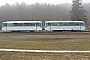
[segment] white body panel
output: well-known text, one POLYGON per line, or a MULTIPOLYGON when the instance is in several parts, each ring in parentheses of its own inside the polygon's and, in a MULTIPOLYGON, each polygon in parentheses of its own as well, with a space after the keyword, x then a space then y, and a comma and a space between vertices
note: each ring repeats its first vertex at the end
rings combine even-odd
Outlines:
POLYGON ((46 30, 85 30, 85 27, 81 26, 49 26, 44 29, 46 30))
POLYGON ((85 30, 87 28, 84 26, 52 26, 52 23, 82 23, 85 25, 86 24, 82 21, 47 21, 46 20, 44 29, 47 30, 85 30), (48 23, 51 23, 51 25, 49 26, 45 25, 48 23))
POLYGON ((6 27, 2 26, 2 30, 5 31, 15 31, 28 30, 42 30, 42 22, 40 21, 6 21, 8 22, 3 22, 2 25, 6 23, 7 24, 6 27), (13 26, 13 23, 36 23, 34 24, 38 23, 41 23, 41 26, 13 26), (10 25, 10 26, 9 27, 9 25, 10 25))
POLYGON ((19 26, 21 27, 9 27, 5 28, 7 27, 2 28, 2 30, 7 31, 8 30, 13 31, 17 30, 15 31, 22 30, 42 30, 42 28, 37 26, 36 28, 36 26, 32 27, 28 26, 27 27, 23 26, 24 27, 19 26))

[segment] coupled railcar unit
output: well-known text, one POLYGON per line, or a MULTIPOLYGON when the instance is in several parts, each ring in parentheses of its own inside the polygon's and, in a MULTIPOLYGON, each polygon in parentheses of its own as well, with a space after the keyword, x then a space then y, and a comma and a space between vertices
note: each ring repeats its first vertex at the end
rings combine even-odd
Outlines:
POLYGON ((85 22, 83 21, 45 21, 45 24, 44 29, 48 31, 50 30, 55 31, 60 31, 65 30, 63 31, 68 30, 79 31, 77 30, 81 31, 86 29, 85 22))
POLYGON ((3 22, 2 25, 2 30, 5 31, 28 31, 26 30, 31 31, 37 31, 42 30, 42 22, 40 21, 5 21, 7 22, 3 22))
MULTIPOLYGON (((83 21, 45 21, 44 30, 51 31, 63 31, 64 29, 64 31, 68 30, 77 31, 84 31, 86 29, 85 22, 83 21)), ((41 31, 43 29, 42 25, 42 21, 5 21, 7 22, 3 22, 2 25, 2 30, 5 31, 41 31)))

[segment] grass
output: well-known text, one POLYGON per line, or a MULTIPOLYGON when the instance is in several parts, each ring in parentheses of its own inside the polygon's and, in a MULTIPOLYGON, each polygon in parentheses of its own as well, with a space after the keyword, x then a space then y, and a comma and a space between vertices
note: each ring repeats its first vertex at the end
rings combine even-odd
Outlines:
POLYGON ((73 43, 69 42, 54 42, 56 43, 52 42, 18 42, 4 41, 0 41, 0 48, 7 48, 20 49, 35 49, 39 50, 37 49, 44 50, 90 50, 90 42, 71 42, 73 43))
POLYGON ((1 32, 2 32, 1 28, 0 31, 1 32))
MULTIPOLYGON (((10 36, 12 35, 0 35, 0 48, 4 48, 17 49, 28 49, 32 50, 30 49, 38 50, 36 49, 41 50, 90 50, 90 37, 88 36, 78 36, 80 35, 75 36, 71 35, 73 36, 69 35, 71 36, 67 35, 63 36, 64 35, 43 35, 45 36, 41 35, 36 36, 38 35, 33 36, 35 35, 31 36, 33 35, 16 35, 18 36, 14 35, 10 36)), ((69 53, 33 53, 17 52, 6 52, 0 51, 0 60, 89 60, 90 58, 90 53, 71 53, 73 52, 69 53)))
POLYGON ((57 35, 38 35, 40 36, 34 35, 24 35, 18 36, 20 35, 14 36, 7 36, 9 35, 2 36, 1 34, 0 38, 2 38, 0 40, 13 40, 11 41, 17 40, 21 40, 22 42, 22 40, 26 41, 29 40, 27 41, 34 40, 38 40, 36 41, 41 40, 62 40, 62 39, 66 40, 71 39, 71 40, 80 39, 89 39, 89 37, 85 36, 69 36, 57 35))
POLYGON ((89 60, 90 58, 90 53, 30 53, 16 52, 0 52, 0 60, 89 60))
POLYGON ((43 36, 44 35, 35 36, 37 35, 33 36, 35 35, 31 36, 33 35, 26 35, 18 36, 20 35, 15 36, 11 36, 3 35, 5 36, 1 35, 0 38, 0 48, 6 48, 21 49, 33 49, 37 50, 35 49, 44 50, 90 50, 90 37, 88 36, 69 36, 55 35, 45 35, 43 36))

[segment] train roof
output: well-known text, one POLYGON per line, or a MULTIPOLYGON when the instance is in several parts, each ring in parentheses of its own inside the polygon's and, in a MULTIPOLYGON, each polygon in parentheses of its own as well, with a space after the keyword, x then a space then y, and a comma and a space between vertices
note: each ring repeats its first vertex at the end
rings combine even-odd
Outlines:
POLYGON ((45 23, 50 22, 85 22, 83 21, 45 21, 45 23))
POLYGON ((42 21, 5 21, 7 22, 2 22, 5 23, 42 23, 42 21))

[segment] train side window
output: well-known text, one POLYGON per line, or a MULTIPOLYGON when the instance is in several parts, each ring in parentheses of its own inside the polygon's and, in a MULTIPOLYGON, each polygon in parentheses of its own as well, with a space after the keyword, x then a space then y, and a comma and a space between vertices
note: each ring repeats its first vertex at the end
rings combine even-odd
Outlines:
POLYGON ((41 23, 39 23, 39 26, 41 26, 41 23))
POLYGON ((68 26, 70 24, 67 22, 65 22, 65 26, 68 26))
POLYGON ((19 26, 23 26, 23 23, 19 23, 19 26))
POLYGON ((13 26, 18 26, 18 23, 13 23, 13 26))
POLYGON ((65 23, 63 23, 63 26, 65 26, 65 23))
POLYGON ((24 26, 29 26, 29 23, 24 23, 24 26))
POLYGON ((52 26, 57 26, 57 23, 52 23, 52 26))
POLYGON ((74 22, 70 22, 69 25, 70 26, 75 26, 75 23, 74 22))
POLYGON ((63 22, 59 22, 58 24, 57 22, 57 26, 63 26, 63 22))
POLYGON ((48 26, 48 23, 46 23, 46 26, 48 26))
POLYGON ((71 22, 69 22, 69 26, 71 26, 71 22))
POLYGON ((35 23, 32 23, 32 26, 35 26, 35 23))
POLYGON ((52 26, 55 26, 54 22, 53 24, 52 22, 52 26))
POLYGON ((35 23, 30 23, 30 26, 35 26, 35 23))
POLYGON ((69 23, 65 22, 64 21, 63 26, 68 26, 68 24, 69 23))
POLYGON ((36 26, 41 26, 41 24, 40 23, 36 23, 36 26))
POLYGON ((32 26, 32 23, 30 23, 30 26, 32 26))
POLYGON ((61 21, 60 25, 63 26, 63 23, 61 21))
POLYGON ((76 21, 75 26, 79 26, 79 22, 78 24, 76 21))
POLYGON ((68 26, 71 26, 71 22, 70 23, 69 21, 68 26))
POLYGON ((48 26, 51 26, 51 23, 48 23, 48 26))
POLYGON ((9 26, 9 27, 14 25, 12 23, 8 23, 7 26, 9 26))
POLYGON ((61 24, 62 23, 57 23, 57 26, 60 26, 61 24))

